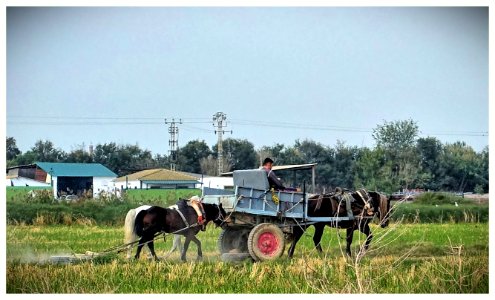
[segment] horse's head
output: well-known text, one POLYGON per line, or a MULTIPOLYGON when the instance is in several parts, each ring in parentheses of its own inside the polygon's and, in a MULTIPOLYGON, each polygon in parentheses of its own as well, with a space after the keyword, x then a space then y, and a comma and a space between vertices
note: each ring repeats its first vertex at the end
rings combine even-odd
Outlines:
POLYGON ((219 205, 213 204, 203 204, 206 216, 205 215, 206 219, 207 222, 212 221, 218 226, 221 226, 225 221, 226 216, 227 218, 227 214, 226 212, 223 208, 221 202, 219 205))
POLYGON ((383 229, 389 225, 390 211, 390 198, 383 194, 376 192, 371 192, 373 206, 376 214, 380 221, 380 225, 383 229))

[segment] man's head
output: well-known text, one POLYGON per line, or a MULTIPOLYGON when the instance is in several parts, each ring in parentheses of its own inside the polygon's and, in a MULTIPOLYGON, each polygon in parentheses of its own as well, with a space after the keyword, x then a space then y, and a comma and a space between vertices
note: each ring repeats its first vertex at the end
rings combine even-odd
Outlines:
POLYGON ((271 170, 272 169, 273 161, 271 158, 268 157, 264 159, 263 163, 263 167, 271 170))

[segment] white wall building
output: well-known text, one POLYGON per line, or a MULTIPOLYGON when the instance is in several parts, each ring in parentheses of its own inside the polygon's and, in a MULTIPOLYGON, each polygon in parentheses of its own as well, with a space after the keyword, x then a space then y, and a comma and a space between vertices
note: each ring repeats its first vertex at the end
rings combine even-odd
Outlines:
POLYGON ((54 197, 57 198, 62 195, 81 195, 85 193, 91 192, 96 199, 102 193, 109 193, 113 192, 113 180, 117 177, 116 174, 101 164, 95 163, 58 163, 36 162, 35 164, 37 168, 47 173, 47 180, 53 188, 54 197))

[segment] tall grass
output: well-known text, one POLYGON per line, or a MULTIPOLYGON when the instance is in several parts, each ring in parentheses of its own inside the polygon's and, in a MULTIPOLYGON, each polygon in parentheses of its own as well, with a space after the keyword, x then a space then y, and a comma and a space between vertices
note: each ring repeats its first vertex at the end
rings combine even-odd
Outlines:
MULTIPOLYGON (((303 236, 291 261, 284 256, 276 261, 261 263, 244 262, 235 265, 219 261, 216 240, 220 231, 211 225, 206 232, 200 232, 198 238, 202 241, 205 257, 203 262, 191 262, 195 257, 195 246, 191 246, 187 263, 181 263, 177 254, 172 255, 170 259, 158 262, 149 261, 144 258, 138 261, 126 261, 123 253, 110 259, 69 265, 40 264, 36 258, 63 253, 83 253, 87 250, 100 251, 120 243, 123 233, 122 228, 93 226, 7 226, 7 293, 359 293, 488 293, 488 223, 476 224, 402 224, 386 229, 372 226, 375 238, 369 251, 360 258, 358 270, 353 265, 354 259, 343 256, 339 244, 345 244, 337 230, 326 228, 322 243, 325 251, 321 256, 314 251, 312 238, 313 228, 303 236)), ((159 255, 169 249, 172 241, 169 237, 166 242, 156 241, 156 247, 159 255)), ((356 255, 364 239, 364 235, 355 235, 353 251, 356 255)))
MULTIPOLYGON (((7 187, 7 194, 11 194, 7 201, 7 223, 12 224, 34 224, 43 225, 56 224, 93 223, 103 225, 122 225, 125 215, 128 210, 144 204, 164 206, 174 205, 179 198, 189 198, 193 195, 201 194, 199 189, 168 190, 128 190, 121 199, 112 196, 95 199, 83 199, 67 203, 54 200, 50 190, 37 191, 37 195, 33 198, 27 194, 30 189, 14 189, 7 187)), ((441 194, 425 193, 425 198, 420 198, 413 203, 402 203, 394 208, 394 212, 391 218, 394 222, 400 220, 405 223, 421 222, 426 223, 433 223, 488 222, 488 204, 478 205, 466 200, 461 201, 456 197, 447 195, 445 199, 441 194), (448 204, 454 200, 459 200, 458 205, 448 204)))
POLYGON ((7 188, 7 191, 10 196, 7 201, 7 222, 10 224, 27 224, 42 225, 63 224, 67 225, 83 223, 114 225, 122 225, 128 210, 144 204, 164 206, 168 206, 176 203, 179 198, 188 198, 194 195, 200 194, 200 190, 196 189, 172 190, 128 190, 121 199, 114 196, 106 196, 98 198, 85 198, 70 202, 58 201, 52 197, 51 190, 42 189, 36 192, 33 198, 29 193, 30 189, 15 189, 7 188))

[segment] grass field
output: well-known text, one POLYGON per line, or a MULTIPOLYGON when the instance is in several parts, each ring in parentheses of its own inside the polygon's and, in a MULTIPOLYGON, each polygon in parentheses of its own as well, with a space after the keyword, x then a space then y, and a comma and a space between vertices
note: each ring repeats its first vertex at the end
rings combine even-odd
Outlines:
POLYGON ((27 196, 29 191, 46 190, 50 191, 53 189, 50 187, 12 187, 8 186, 7 188, 6 186, 6 199, 9 201, 17 200, 19 199, 23 199, 27 196))
MULTIPOLYGON (((371 248, 362 259, 343 257, 340 245, 345 232, 327 228, 323 239, 324 255, 318 255, 312 248, 312 228, 301 240, 291 261, 285 255, 276 261, 261 263, 227 263, 219 261, 216 241, 220 231, 212 226, 197 235, 203 244, 204 260, 196 263, 196 247, 192 244, 189 250, 187 263, 180 262, 177 253, 159 262, 148 261, 145 257, 138 261, 126 261, 123 253, 98 260, 71 265, 55 265, 42 262, 52 255, 83 253, 88 250, 97 252, 121 243, 123 238, 123 229, 115 226, 7 226, 7 293, 359 293, 488 293, 488 223, 406 224, 395 223, 384 229, 373 225, 374 238, 371 248)), ((172 238, 168 237, 166 242, 159 240, 156 245, 159 255, 170 248, 172 238)), ((353 253, 358 251, 358 244, 363 242, 364 235, 355 234, 353 253)))

